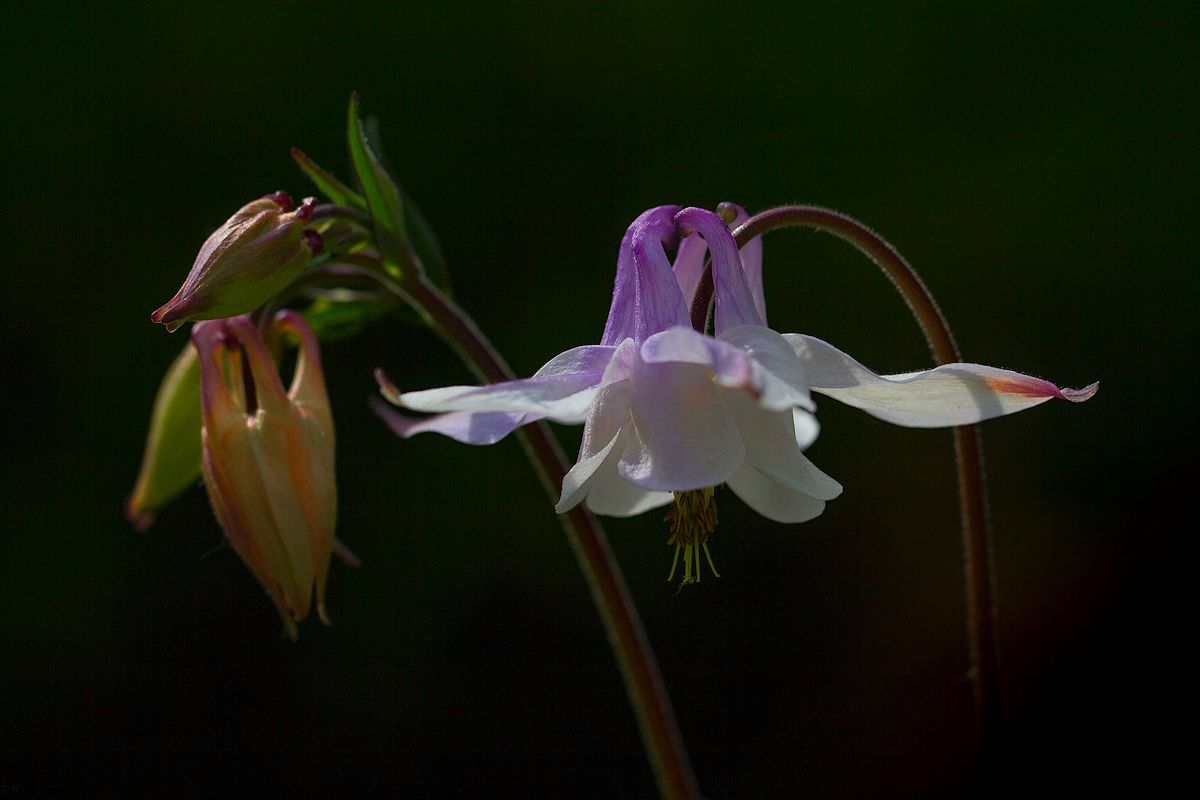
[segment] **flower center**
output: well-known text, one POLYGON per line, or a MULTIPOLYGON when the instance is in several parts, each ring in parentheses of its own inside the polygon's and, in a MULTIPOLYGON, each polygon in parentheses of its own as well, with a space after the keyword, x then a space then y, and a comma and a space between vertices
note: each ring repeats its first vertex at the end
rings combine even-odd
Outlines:
POLYGON ((701 566, 700 555, 702 550, 715 577, 720 577, 713 563, 707 544, 718 522, 715 494, 716 486, 674 493, 674 502, 670 508, 665 519, 669 524, 671 532, 667 545, 675 545, 675 554, 667 581, 672 580, 676 570, 681 550, 684 558, 684 569, 683 584, 699 582, 701 566))

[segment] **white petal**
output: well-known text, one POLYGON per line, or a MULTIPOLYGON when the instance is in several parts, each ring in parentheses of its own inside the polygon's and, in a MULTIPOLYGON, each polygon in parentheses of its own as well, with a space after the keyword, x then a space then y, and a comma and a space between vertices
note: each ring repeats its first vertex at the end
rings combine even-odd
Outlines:
POLYGON ((714 379, 722 386, 749 390, 764 407, 781 410, 797 406, 814 409, 799 359, 780 334, 760 326, 744 326, 728 330, 715 339, 684 327, 677 327, 652 336, 641 346, 642 359, 648 363, 687 363, 701 365, 712 369, 714 379))
POLYGON ((821 500, 830 500, 841 494, 842 486, 814 465, 801 451, 794 426, 793 416, 790 411, 770 411, 762 408, 743 392, 732 390, 722 390, 721 397, 737 426, 745 446, 747 462, 772 479, 800 492, 821 500))
POLYGON ((556 506, 556 512, 562 513, 580 502, 587 494, 589 481, 611 453, 614 460, 619 460, 627 435, 622 432, 623 426, 631 426, 629 400, 629 385, 625 380, 605 387, 599 391, 586 423, 577 462, 564 478, 560 498, 556 506))
POLYGON ((819 435, 820 425, 814 414, 800 408, 794 408, 793 413, 793 421, 797 443, 801 450, 805 450, 813 444, 819 435))
POLYGON ((824 510, 826 503, 789 487, 768 477, 747 462, 727 482, 728 487, 744 502, 762 516, 783 523, 796 523, 808 521, 820 515, 824 510))
POLYGON ((636 428, 625 448, 620 467, 625 477, 644 488, 659 491, 680 491, 714 486, 726 480, 740 465, 745 451, 736 427, 717 396, 717 388, 702 366, 684 363, 639 363, 635 367, 630 386, 632 415, 636 428))
POLYGON ((1061 389, 1049 382, 1008 370, 974 364, 949 364, 925 371, 881 376, 868 369, 848 355, 819 339, 799 334, 786 334, 785 338, 801 360, 811 389, 858 408, 886 421, 909 427, 938 427, 968 424, 1030 408, 1054 397, 1080 403, 1095 395, 1098 383, 1079 390, 1061 389))
POLYGON ((815 411, 815 406, 809 394, 809 384, 803 365, 786 339, 774 330, 758 326, 741 326, 726 330, 717 339, 735 346, 747 353, 760 368, 760 372, 755 374, 760 394, 759 404, 766 408, 777 410, 793 406, 799 406, 815 411))
POLYGON ((555 357, 531 378, 488 385, 482 387, 454 386, 400 394, 396 399, 402 407, 425 412, 451 412, 456 411, 529 413, 566 422, 579 422, 585 417, 604 373, 615 352, 615 347, 590 346, 573 349, 555 357))
POLYGON ((674 499, 673 493, 647 490, 627 480, 619 471, 619 459, 613 459, 602 467, 593 480, 585 501, 588 508, 594 513, 607 516, 624 517, 634 516, 648 510, 670 504, 674 499))
MULTIPOLYGON (((587 457, 582 457, 564 478, 562 494, 555 508, 557 513, 564 513, 586 498, 587 507, 595 513, 612 516, 631 516, 672 501, 673 495, 666 492, 648 491, 630 482, 619 473, 618 466, 629 433, 618 425, 617 433, 606 445, 587 457)), ((625 422, 630 428, 633 424, 626 415, 625 422)))
POLYGON ((617 433, 606 444, 586 456, 581 453, 580 458, 564 477, 559 501, 554 508, 557 513, 564 513, 586 497, 591 480, 618 445, 624 443, 618 427, 617 433))

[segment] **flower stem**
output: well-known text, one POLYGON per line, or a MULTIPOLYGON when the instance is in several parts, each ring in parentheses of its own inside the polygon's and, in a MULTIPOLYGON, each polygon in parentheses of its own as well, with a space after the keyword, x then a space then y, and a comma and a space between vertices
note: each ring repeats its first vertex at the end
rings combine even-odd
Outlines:
MULTIPOLYGON (((995 639, 994 582, 981 439, 977 425, 955 426, 954 434, 962 524, 970 670, 977 719, 981 732, 985 758, 993 755, 1002 742, 1004 726, 997 667, 997 651, 995 639)), ((915 317, 938 364, 961 362, 961 356, 945 317, 917 273, 892 245, 865 225, 842 213, 816 206, 794 205, 769 209, 750 218, 733 232, 739 248, 763 233, 786 227, 806 227, 829 233, 849 243, 873 261, 894 284, 915 317)), ((705 322, 712 296, 711 270, 707 268, 691 308, 692 320, 705 322)))
MULTIPOLYGON (((619 665, 662 798, 699 798, 699 793, 661 676, 637 611, 599 521, 581 504, 559 517, 588 585, 619 665)), ((371 274, 380 284, 407 302, 458 354, 480 381, 490 383, 515 380, 513 372, 466 312, 422 277, 406 277, 402 284, 388 275, 374 257, 357 254, 340 258, 344 263, 327 265, 326 269, 351 269, 371 274)), ((518 429, 517 436, 553 505, 570 464, 546 423, 538 422, 518 429)))

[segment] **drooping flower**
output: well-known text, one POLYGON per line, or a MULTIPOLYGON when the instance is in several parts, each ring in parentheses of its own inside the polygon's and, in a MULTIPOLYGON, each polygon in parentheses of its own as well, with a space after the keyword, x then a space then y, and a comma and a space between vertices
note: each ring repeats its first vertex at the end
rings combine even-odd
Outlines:
POLYGON ((173 331, 188 320, 220 319, 250 312, 272 297, 298 276, 321 245, 320 236, 307 227, 315 208, 315 199, 307 198, 293 211, 291 197, 285 192, 277 192, 247 204, 210 235, 201 248, 185 281, 174 297, 152 314, 151 319, 173 331))
POLYGON ((214 511, 232 546, 262 584, 280 612, 292 640, 296 639, 296 624, 308 616, 315 591, 317 615, 328 624, 324 597, 329 561, 334 548, 337 501, 334 468, 334 431, 315 334, 299 314, 291 310, 278 313, 273 325, 300 340, 296 369, 290 390, 285 392, 275 365, 256 327, 247 316, 199 323, 191 333, 200 361, 202 411, 203 477, 214 511))
POLYGON ((599 515, 628 516, 672 502, 670 542, 685 554, 685 581, 699 579, 700 555, 716 523, 713 488, 724 485, 761 515, 780 522, 802 522, 816 517, 843 488, 802 454, 818 434, 810 390, 830 396, 893 423, 919 428, 966 424, 1021 410, 1055 397, 1079 402, 1093 395, 1096 385, 1075 392, 1016 372, 971 364, 951 364, 915 373, 880 376, 822 340, 798 334, 780 334, 767 327, 761 276, 761 242, 753 241, 740 252, 720 217, 703 209, 662 206, 646 211, 629 227, 621 244, 610 312, 600 344, 574 348, 554 357, 531 378, 481 387, 461 386, 402 393, 380 378, 384 396, 399 407, 438 415, 414 419, 377 402, 376 410, 399 436, 433 431, 472 444, 491 444, 521 425, 540 419, 586 424, 578 461, 565 477, 556 510, 561 513, 582 502, 599 515), (706 252, 710 253, 714 292, 714 336, 692 329, 687 305, 700 280, 706 252), (663 248, 684 233, 673 267, 663 248))

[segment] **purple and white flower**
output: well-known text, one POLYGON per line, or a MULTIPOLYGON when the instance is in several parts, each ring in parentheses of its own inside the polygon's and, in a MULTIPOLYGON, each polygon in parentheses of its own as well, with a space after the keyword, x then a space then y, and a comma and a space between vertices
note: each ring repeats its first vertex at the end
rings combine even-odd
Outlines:
POLYGON ((880 376, 825 341, 801 334, 781 334, 767 327, 761 272, 761 241, 752 241, 739 252, 727 225, 716 214, 702 209, 661 206, 646 211, 628 228, 620 247, 612 304, 600 344, 575 347, 554 357, 530 378, 480 387, 458 386, 402 393, 381 379, 385 396, 398 407, 438 415, 420 418, 403 415, 380 403, 376 409, 395 432, 405 437, 429 430, 472 444, 493 444, 519 426, 540 419, 586 424, 578 461, 564 479, 557 512, 564 512, 581 502, 599 515, 626 516, 664 505, 696 489, 706 493, 723 483, 761 515, 780 522, 802 522, 816 517, 843 489, 803 454, 819 433, 810 391, 826 395, 892 423, 912 427, 956 426, 1015 412, 1057 397, 1079 403, 1093 395, 1097 385, 1074 391, 1016 372, 973 364, 950 364, 919 372, 880 376), (706 253, 710 253, 714 290, 714 336, 691 328, 688 307, 702 274, 706 253), (679 243, 673 266, 663 247, 679 243))

